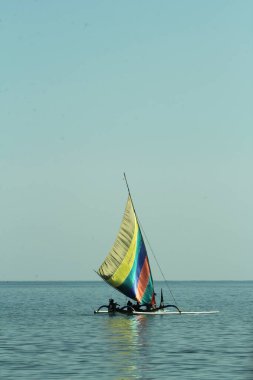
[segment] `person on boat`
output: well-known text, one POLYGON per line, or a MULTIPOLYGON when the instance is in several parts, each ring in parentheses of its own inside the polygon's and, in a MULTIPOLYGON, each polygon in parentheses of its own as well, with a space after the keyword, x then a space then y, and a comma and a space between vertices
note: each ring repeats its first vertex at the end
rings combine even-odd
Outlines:
POLYGON ((127 303, 127 310, 128 312, 132 312, 134 308, 132 302, 129 300, 127 303))
POLYGON ((147 303, 146 305, 145 303, 146 309, 147 312, 151 312, 155 310, 156 310, 156 304, 147 303))
POLYGON ((140 308, 140 303, 137 301, 135 305, 133 306, 134 310, 138 311, 140 308))
POLYGON ((117 310, 117 306, 118 306, 120 305, 115 302, 114 303, 114 299, 109 299, 108 311, 111 312, 115 312, 117 310))

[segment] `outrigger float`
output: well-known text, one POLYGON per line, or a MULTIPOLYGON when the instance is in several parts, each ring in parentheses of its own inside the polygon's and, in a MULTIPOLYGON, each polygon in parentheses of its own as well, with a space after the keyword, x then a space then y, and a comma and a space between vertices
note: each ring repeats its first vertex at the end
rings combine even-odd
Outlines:
MULTIPOLYGON (((134 306, 131 301, 122 307, 116 303, 111 299, 108 305, 103 305, 93 312, 96 314, 116 314, 139 315, 171 315, 194 314, 212 314, 219 311, 183 311, 176 305, 175 298, 173 297, 175 304, 164 304, 162 288, 161 291, 160 306, 156 305, 156 295, 148 256, 141 228, 133 203, 125 172, 124 177, 128 191, 128 198, 123 218, 119 232, 112 248, 96 273, 107 283, 130 299, 137 302, 134 306)), ((166 281, 159 264, 158 265, 164 280, 166 281)))

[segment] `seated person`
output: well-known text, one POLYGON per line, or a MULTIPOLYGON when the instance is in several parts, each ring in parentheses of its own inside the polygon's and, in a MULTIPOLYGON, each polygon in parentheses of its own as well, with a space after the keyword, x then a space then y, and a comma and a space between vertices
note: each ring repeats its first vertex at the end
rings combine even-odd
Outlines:
POLYGON ((133 310, 133 305, 131 301, 129 300, 127 303, 127 310, 128 312, 132 312, 133 310))
POLYGON ((108 311, 111 312, 115 312, 117 308, 117 304, 118 305, 115 301, 114 303, 114 299, 109 299, 108 311))

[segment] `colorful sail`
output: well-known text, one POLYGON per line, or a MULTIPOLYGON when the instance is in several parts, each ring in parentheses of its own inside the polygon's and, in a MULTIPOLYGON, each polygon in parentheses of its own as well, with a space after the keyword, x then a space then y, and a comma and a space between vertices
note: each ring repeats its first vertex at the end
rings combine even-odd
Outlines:
POLYGON ((128 297, 139 302, 141 304, 155 304, 155 297, 153 281, 147 253, 142 235, 130 196, 129 195, 127 202, 124 215, 118 235, 112 248, 108 255, 98 270, 98 274, 108 283, 128 297))

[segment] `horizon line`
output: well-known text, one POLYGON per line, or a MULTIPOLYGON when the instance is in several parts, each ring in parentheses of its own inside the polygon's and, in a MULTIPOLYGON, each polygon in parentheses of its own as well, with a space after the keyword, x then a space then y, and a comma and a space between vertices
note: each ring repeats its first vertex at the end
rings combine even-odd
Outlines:
MULTIPOLYGON (((37 282, 46 283, 50 282, 54 283, 65 282, 95 282, 104 283, 104 282, 98 279, 99 280, 83 280, 85 279, 79 280, 66 280, 62 279, 56 280, 46 280, 34 279, 24 280, 26 279, 20 280, 1 280, 0 278, 0 283, 9 283, 26 282, 30 282, 32 283, 37 282)), ((215 279, 217 280, 211 279, 206 280, 202 279, 196 280, 197 279, 192 280, 188 279, 183 280, 177 279, 179 280, 154 280, 154 282, 249 282, 253 281, 253 279, 235 279, 237 280, 231 279, 215 279)))

